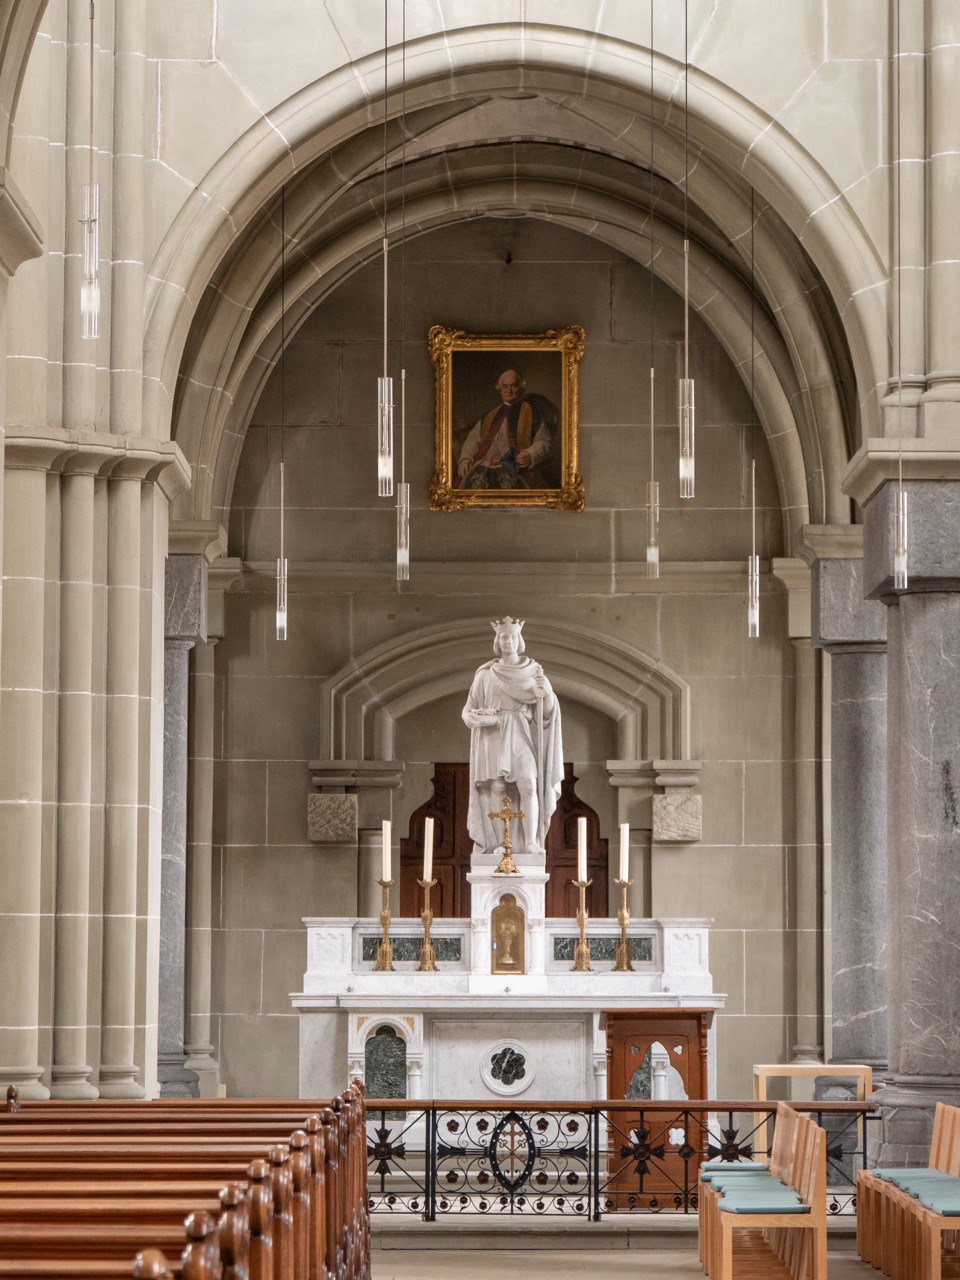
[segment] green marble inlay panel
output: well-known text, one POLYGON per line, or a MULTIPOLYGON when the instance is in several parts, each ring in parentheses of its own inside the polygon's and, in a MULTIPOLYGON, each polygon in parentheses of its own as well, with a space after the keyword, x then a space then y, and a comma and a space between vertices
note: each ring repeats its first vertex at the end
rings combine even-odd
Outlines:
MULTIPOLYGON (((433 938, 438 962, 460 962, 462 958, 462 939, 458 937, 433 938)), ((414 937, 393 938, 393 955, 395 961, 419 961, 420 953, 421 939, 414 937)), ((382 938, 376 936, 363 936, 362 941, 362 961, 375 962, 377 947, 382 938)))
POLYGON ((393 1028, 382 1024, 365 1043, 364 1078, 367 1096, 374 1099, 406 1098, 406 1044, 393 1028))
MULTIPOLYGON (((616 947, 618 939, 614 937, 589 937, 589 941, 591 960, 615 962, 616 957, 616 947)), ((628 942, 631 959, 636 962, 650 962, 653 958, 653 938, 649 935, 628 937, 628 942)), ((573 961, 575 956, 575 947, 579 940, 576 936, 555 936, 553 957, 555 961, 573 961)))

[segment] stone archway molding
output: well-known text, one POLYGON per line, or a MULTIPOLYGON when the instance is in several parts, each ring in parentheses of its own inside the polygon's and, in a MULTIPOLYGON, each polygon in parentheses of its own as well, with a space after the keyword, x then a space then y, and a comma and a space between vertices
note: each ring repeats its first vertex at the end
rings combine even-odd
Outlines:
MULTIPOLYGON (((395 759, 395 723, 406 715, 442 697, 461 692, 465 698, 477 666, 491 656, 488 616, 418 629, 369 650, 335 674, 323 685, 321 751, 329 761, 395 759)), ((690 689, 688 683, 661 662, 636 649, 593 629, 528 617, 524 632, 529 651, 542 663, 559 698, 576 701, 603 713, 617 724, 618 755, 621 760, 688 760, 690 756, 690 689)))
MULTIPOLYGON (((172 426, 176 382, 189 329, 205 286, 243 228, 295 173, 367 126, 371 107, 382 91, 382 61, 379 54, 366 56, 304 88, 262 118, 223 155, 189 197, 173 223, 150 268, 144 353, 145 419, 172 426)), ((886 272, 876 247, 832 178, 797 139, 731 88, 691 66, 689 73, 690 140, 730 172, 740 174, 776 209, 820 270, 842 316, 862 401, 865 435, 878 435, 879 395, 886 382, 886 272)), ((548 81, 556 92, 580 93, 598 112, 622 111, 645 96, 624 70, 632 64, 634 45, 599 35, 587 45, 580 32, 526 23, 520 45, 512 28, 493 24, 481 30, 466 28, 410 42, 407 53, 406 102, 411 112, 435 98, 439 84, 462 97, 535 88, 548 81)), ((678 85, 679 63, 654 55, 655 94, 670 103, 678 85)))

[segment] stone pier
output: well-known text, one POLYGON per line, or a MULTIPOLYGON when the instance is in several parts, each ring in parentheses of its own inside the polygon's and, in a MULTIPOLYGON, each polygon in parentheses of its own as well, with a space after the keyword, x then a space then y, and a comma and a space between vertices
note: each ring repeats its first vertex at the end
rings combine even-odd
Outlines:
POLYGON ((909 583, 906 592, 894 593, 892 545, 896 483, 889 480, 865 505, 864 592, 888 605, 888 836, 889 1062, 891 1082, 878 1097, 883 1116, 881 1164, 926 1164, 936 1101, 960 1104, 960 791, 960 553, 956 533, 960 520, 960 481, 910 481, 906 483, 909 505, 909 583))
POLYGON ((814 644, 830 653, 831 670, 832 940, 832 1061, 844 1063, 867 1063, 877 1072, 887 1066, 886 934, 887 893, 886 744, 886 615, 880 602, 863 600, 862 561, 853 558, 817 559, 813 566, 812 623, 814 644))

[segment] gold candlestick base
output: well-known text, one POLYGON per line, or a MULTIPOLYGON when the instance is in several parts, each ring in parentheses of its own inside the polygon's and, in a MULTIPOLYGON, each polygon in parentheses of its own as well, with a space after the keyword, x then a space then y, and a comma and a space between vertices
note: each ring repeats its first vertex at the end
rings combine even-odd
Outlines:
POLYGON ((392 942, 389 936, 391 917, 389 902, 389 891, 394 883, 393 879, 385 881, 381 880, 377 881, 383 891, 383 904, 379 918, 383 933, 382 941, 378 944, 374 971, 380 972, 389 971, 394 971, 392 942))
POLYGON ((592 880, 585 881, 573 880, 574 885, 579 889, 579 908, 576 914, 576 921, 579 928, 580 939, 575 948, 573 972, 593 972, 591 964, 590 946, 586 936, 586 925, 588 914, 585 903, 585 890, 592 885, 592 880))
POLYGON ((436 949, 431 940, 430 934, 433 918, 433 914, 430 907, 430 898, 431 890, 436 884, 437 880, 418 880, 418 884, 424 891, 424 905, 420 916, 424 931, 424 936, 421 944, 418 971, 437 971, 436 954, 436 949))
POLYGON ((621 889, 621 903, 617 916, 621 931, 621 937, 616 946, 616 960, 614 972, 634 972, 627 935, 627 927, 631 917, 627 902, 627 891, 634 881, 616 879, 614 883, 621 889))
POLYGON ((505 849, 495 870, 495 874, 519 874, 519 870, 515 863, 509 850, 505 849))

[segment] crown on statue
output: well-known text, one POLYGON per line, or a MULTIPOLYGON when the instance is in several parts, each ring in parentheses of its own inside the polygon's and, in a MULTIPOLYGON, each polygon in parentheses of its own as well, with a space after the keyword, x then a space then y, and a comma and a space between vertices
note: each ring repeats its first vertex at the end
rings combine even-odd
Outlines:
POLYGON ((501 656, 501 640, 508 635, 516 636, 517 641, 516 651, 521 654, 525 651, 525 644, 522 634, 524 622, 520 620, 516 620, 508 616, 490 623, 495 633, 494 652, 497 656, 501 656))
POLYGON ((491 626, 494 630, 498 638, 505 633, 515 633, 519 635, 525 625, 524 621, 513 619, 508 615, 501 620, 496 620, 491 622, 491 626))

